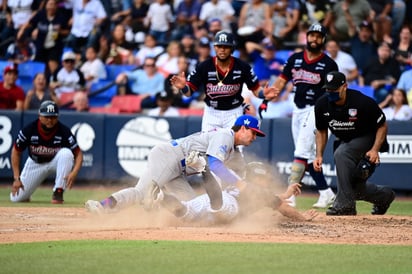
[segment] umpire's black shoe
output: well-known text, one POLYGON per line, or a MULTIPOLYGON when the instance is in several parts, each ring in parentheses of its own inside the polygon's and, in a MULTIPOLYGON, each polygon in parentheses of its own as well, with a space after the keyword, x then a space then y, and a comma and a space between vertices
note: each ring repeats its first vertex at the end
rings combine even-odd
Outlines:
POLYGON ((326 211, 326 215, 333 216, 350 216, 357 215, 356 209, 352 208, 343 208, 339 209, 332 207, 331 207, 326 211))
POLYGON ((374 215, 384 215, 387 211, 391 204, 395 198, 395 193, 392 191, 390 196, 387 202, 387 203, 379 205, 375 204, 372 209, 371 214, 374 215))
POLYGON ((61 188, 57 188, 53 193, 51 203, 54 204, 63 204, 64 200, 63 199, 63 194, 64 190, 61 188))

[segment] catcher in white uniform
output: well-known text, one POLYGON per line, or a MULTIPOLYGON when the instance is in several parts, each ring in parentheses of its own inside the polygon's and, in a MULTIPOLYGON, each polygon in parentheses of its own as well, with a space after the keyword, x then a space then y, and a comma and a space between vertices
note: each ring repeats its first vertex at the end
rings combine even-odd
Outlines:
POLYGON ((100 202, 91 200, 87 201, 85 205, 88 210, 94 212, 101 212, 107 209, 120 209, 138 203, 150 209, 158 187, 175 196, 182 201, 190 200, 197 196, 187 179, 187 175, 202 173, 204 177, 203 185, 210 201, 210 207, 213 212, 225 211, 225 204, 222 197, 222 189, 214 176, 218 177, 221 182, 241 190, 247 185, 240 177, 226 167, 225 163, 238 145, 248 146, 259 136, 266 136, 259 128, 259 121, 255 116, 243 115, 236 119, 232 128, 218 129, 206 132, 199 132, 170 142, 157 145, 149 152, 147 169, 140 178, 136 186, 118 191, 100 202))
POLYGON ((183 221, 189 223, 194 223, 207 225, 223 223, 227 223, 242 215, 248 215, 264 207, 268 207, 278 211, 285 216, 300 221, 309 221, 316 217, 318 212, 311 210, 301 213, 294 208, 290 206, 286 200, 291 196, 300 194, 300 184, 290 184, 284 193, 276 195, 273 188, 274 185, 269 183, 270 178, 269 173, 262 163, 258 162, 252 162, 247 165, 246 175, 247 187, 240 192, 239 189, 228 187, 222 191, 223 205, 224 210, 217 213, 212 210, 210 200, 207 194, 202 194, 191 200, 187 201, 180 201, 174 196, 160 190, 158 197, 161 205, 183 221))

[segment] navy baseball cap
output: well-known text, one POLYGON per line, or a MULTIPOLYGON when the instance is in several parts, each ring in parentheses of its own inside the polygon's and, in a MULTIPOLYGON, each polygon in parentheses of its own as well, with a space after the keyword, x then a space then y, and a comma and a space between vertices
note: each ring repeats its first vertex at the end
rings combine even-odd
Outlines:
POLYGON ((327 74, 324 86, 322 88, 329 90, 335 90, 339 89, 342 85, 346 83, 346 78, 344 74, 340 72, 336 71, 332 71, 327 74))
POLYGON ((43 102, 42 102, 39 109, 39 115, 47 117, 55 117, 59 116, 59 109, 57 105, 54 101, 48 100, 43 102))
POLYGON ((260 137, 264 137, 265 135, 265 133, 260 130, 260 124, 259 120, 255 117, 250 115, 242 115, 237 118, 234 124, 234 126, 244 126, 256 132, 256 135, 260 137))

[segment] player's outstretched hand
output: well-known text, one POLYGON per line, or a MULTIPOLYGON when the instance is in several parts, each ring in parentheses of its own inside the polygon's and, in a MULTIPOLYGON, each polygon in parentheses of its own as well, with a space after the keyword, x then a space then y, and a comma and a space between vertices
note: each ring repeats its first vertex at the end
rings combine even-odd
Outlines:
POLYGON ((20 187, 23 191, 24 190, 24 186, 20 180, 14 180, 13 185, 12 183, 12 188, 11 193, 12 191, 12 196, 14 196, 18 195, 20 187))
POLYGON ((311 209, 311 210, 306 211, 302 213, 303 218, 304 216, 305 221, 312 221, 314 218, 318 216, 318 212, 315 210, 311 209))
POLYGON ((179 75, 175 75, 171 77, 170 81, 171 85, 179 89, 180 89, 184 88, 186 84, 186 80, 185 73, 183 72, 179 75))
POLYGON ((75 173, 74 175, 72 171, 71 174, 70 172, 66 178, 65 177, 66 181, 66 187, 67 189, 71 189, 74 183, 77 176, 75 173))
POLYGON ((263 89, 263 91, 265 99, 271 100, 277 97, 280 93, 280 89, 274 85, 275 83, 270 86, 269 86, 267 82, 263 89))

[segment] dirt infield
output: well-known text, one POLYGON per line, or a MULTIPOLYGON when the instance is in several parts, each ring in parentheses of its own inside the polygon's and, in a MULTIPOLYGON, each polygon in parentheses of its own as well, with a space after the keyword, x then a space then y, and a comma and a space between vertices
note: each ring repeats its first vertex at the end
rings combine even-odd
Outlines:
POLYGON ((310 222, 298 222, 289 220, 269 210, 262 210, 247 219, 239 220, 227 226, 209 227, 189 227, 177 222, 168 212, 149 213, 135 208, 118 213, 105 216, 98 216, 92 215, 81 208, 60 208, 56 207, 38 208, 31 207, 27 208, 3 207, 0 211, 0 243, 34 242, 43 241, 93 239, 138 240, 182 240, 240 242, 273 242, 296 243, 334 243, 402 245, 412 245, 412 216, 382 216, 362 215, 346 217, 330 217, 322 213, 314 220, 310 222))

